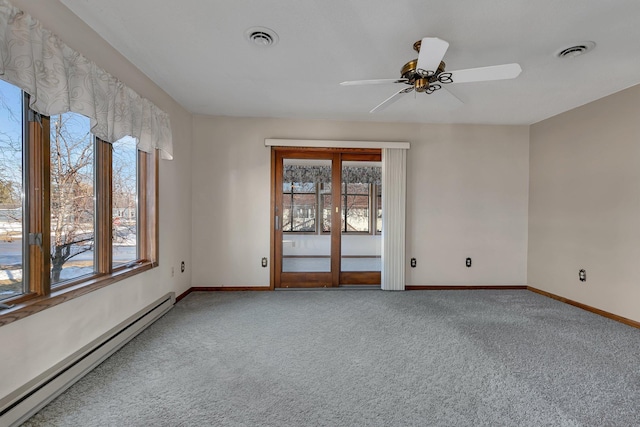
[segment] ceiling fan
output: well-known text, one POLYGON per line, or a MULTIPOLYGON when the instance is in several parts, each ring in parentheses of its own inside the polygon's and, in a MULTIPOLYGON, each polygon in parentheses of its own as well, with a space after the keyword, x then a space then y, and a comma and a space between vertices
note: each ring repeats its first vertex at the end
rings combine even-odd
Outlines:
POLYGON ((355 85, 404 84, 403 88, 372 109, 370 113, 382 110, 399 99, 404 95, 413 91, 420 93, 432 94, 447 84, 510 79, 517 77, 522 70, 519 64, 515 63, 451 71, 445 71, 445 64, 442 60, 449 46, 449 42, 433 37, 426 37, 414 43, 413 47, 418 53, 418 58, 408 62, 401 68, 401 77, 397 79, 386 79, 347 81, 339 83, 344 86, 355 85))

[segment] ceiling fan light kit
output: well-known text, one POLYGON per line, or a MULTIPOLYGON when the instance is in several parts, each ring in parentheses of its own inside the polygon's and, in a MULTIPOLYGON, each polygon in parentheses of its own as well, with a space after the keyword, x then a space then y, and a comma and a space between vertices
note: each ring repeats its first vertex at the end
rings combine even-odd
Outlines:
POLYGON ((431 94, 440 89, 446 84, 509 79, 517 77, 523 69, 516 63, 445 72, 446 64, 442 60, 449 46, 449 42, 433 37, 426 37, 415 42, 412 47, 418 52, 418 58, 408 62, 401 68, 401 79, 386 79, 351 81, 342 82, 341 85, 362 85, 393 84, 401 83, 408 86, 397 92, 370 111, 372 113, 381 110, 397 100, 406 93, 413 92, 431 94))

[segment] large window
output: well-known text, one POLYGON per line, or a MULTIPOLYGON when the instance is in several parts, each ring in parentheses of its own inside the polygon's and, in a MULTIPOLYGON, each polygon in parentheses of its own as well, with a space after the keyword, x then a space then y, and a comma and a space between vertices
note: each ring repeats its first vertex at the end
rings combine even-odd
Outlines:
MULTIPOLYGON (((331 233, 332 199, 332 186, 330 180, 330 168, 314 165, 306 165, 303 160, 297 160, 297 164, 284 164, 284 179, 290 182, 283 182, 283 201, 282 230, 286 233, 331 233)), ((341 233, 380 234, 382 222, 381 217, 382 212, 381 201, 381 167, 373 162, 364 162, 351 161, 343 162, 341 190, 341 233)))
POLYGON ((0 299, 4 304, 21 303, 29 305, 32 297, 50 297, 33 301, 32 305, 50 306, 56 304, 52 299, 67 300, 71 293, 84 294, 83 286, 97 288, 152 267, 157 259, 157 209, 156 204, 157 154, 138 151, 135 138, 126 137, 112 144, 103 141, 91 134, 89 118, 71 112, 49 117, 40 116, 28 110, 28 99, 18 88, 0 80, 0 299))
POLYGON ((22 93, 18 88, 0 80, 0 300, 18 296, 24 294, 25 265, 24 267, 23 240, 24 234, 23 225, 23 139, 22 93))
POLYGON ((95 227, 95 186, 94 171, 95 157, 94 153, 95 141, 90 132, 89 119, 79 114, 70 112, 50 117, 50 183, 51 274, 52 287, 63 281, 85 275, 94 273, 95 269, 94 253, 95 227))
POLYGON ((114 266, 130 263, 138 258, 137 248, 138 234, 138 179, 138 152, 135 139, 128 136, 113 143, 112 200, 112 223, 113 227, 112 246, 112 261, 114 266))

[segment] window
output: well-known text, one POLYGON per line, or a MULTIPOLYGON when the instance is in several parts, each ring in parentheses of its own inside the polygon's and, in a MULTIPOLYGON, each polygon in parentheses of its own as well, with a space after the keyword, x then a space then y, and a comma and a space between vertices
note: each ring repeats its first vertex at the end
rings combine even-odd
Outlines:
POLYGON ((331 191, 332 191, 331 183, 329 182, 327 183, 321 183, 319 190, 319 198, 321 206, 322 216, 321 232, 329 233, 331 230, 332 201, 331 191))
POLYGON ((283 195, 284 199, 282 220, 283 220, 282 230, 286 232, 315 232, 316 228, 316 214, 317 206, 316 185, 312 182, 293 182, 289 183, 283 183, 283 195))
MULTIPOLYGON (((331 168, 314 165, 306 165, 297 159, 297 164, 284 164, 284 178, 306 177, 308 182, 283 182, 283 201, 282 230, 286 233, 331 233, 332 199, 332 186, 330 180, 331 168)), ((381 185, 381 167, 373 162, 343 161, 341 192, 341 233, 355 233, 380 234, 382 222, 381 185)))
POLYGON ((112 242, 112 262, 114 267, 125 264, 138 259, 137 248, 138 233, 137 184, 138 168, 136 140, 130 137, 125 137, 113 143, 112 162, 112 225, 113 229, 112 242))
POLYGON ((364 233, 377 234, 381 231, 378 226, 379 221, 381 226, 381 167, 376 163, 348 161, 350 162, 343 162, 341 195, 342 207, 341 229, 343 233, 364 233))
POLYGON ((95 269, 94 257, 95 219, 94 139, 90 132, 89 119, 79 114, 70 112, 50 117, 50 217, 51 239, 51 285, 55 286, 61 282, 81 276, 94 273, 95 269))
POLYGON ((380 234, 382 231, 382 185, 375 185, 375 190, 376 198, 375 203, 377 215, 376 213, 376 234, 380 234))
POLYGON ((346 181, 342 183, 342 215, 341 222, 342 232, 346 233, 353 232, 363 232, 368 233, 370 228, 370 211, 371 185, 363 183, 349 183, 346 181))
POLYGON ((135 138, 125 137, 112 144, 103 141, 91 134, 89 118, 71 112, 49 117, 40 116, 28 110, 28 98, 18 88, 0 80, 0 300, 4 303, 23 303, 28 306, 32 297, 49 297, 43 300, 34 301, 32 307, 41 304, 42 308, 24 310, 32 313, 86 292, 83 287, 99 288, 154 266, 157 256, 157 154, 138 151, 135 138))
POLYGON ((24 264, 23 243, 24 239, 23 218, 23 193, 24 189, 23 168, 23 137, 22 94, 19 88, 0 80, 0 301, 24 294, 24 264))

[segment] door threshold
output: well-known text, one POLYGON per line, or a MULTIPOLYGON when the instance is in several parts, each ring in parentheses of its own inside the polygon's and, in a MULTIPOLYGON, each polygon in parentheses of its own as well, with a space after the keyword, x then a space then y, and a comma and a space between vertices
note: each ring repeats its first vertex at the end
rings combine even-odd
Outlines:
POLYGON ((297 288, 293 287, 285 288, 275 288, 274 291, 327 291, 350 290, 381 290, 381 285, 341 285, 338 287, 301 287, 297 288))
POLYGON ((381 290, 381 285, 340 285, 338 289, 359 290, 381 290))

